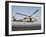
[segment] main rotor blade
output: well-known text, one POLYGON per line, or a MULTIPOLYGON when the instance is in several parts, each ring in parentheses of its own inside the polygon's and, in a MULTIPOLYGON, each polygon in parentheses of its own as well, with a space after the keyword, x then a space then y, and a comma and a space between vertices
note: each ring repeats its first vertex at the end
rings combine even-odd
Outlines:
POLYGON ((39 11, 39 9, 35 11, 31 16, 35 14, 35 13, 39 11))
POLYGON ((20 13, 19 13, 15 13, 19 15, 28 16, 20 13))

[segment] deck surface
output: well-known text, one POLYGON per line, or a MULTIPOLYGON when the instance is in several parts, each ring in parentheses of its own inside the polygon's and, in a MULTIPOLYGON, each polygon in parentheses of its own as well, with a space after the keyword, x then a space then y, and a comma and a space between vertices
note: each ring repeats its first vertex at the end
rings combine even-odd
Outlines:
POLYGON ((41 28, 41 24, 33 24, 35 25, 31 24, 33 25, 29 24, 27 25, 12 25, 12 31, 16 31, 27 30, 40 30, 41 28))

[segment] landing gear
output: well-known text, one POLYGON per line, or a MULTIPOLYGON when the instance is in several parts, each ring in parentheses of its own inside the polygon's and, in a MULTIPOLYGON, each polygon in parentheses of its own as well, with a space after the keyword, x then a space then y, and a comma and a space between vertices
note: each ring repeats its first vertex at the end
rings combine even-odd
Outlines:
POLYGON ((24 22, 24 24, 25 24, 25 23, 24 22))

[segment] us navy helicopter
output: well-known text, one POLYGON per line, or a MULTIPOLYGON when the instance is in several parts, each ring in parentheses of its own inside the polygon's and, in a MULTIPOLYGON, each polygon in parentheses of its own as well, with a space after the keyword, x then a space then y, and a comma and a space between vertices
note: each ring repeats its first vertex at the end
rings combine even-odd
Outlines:
POLYGON ((36 20, 38 19, 31 17, 39 11, 39 10, 40 9, 36 10, 33 14, 29 16, 24 14, 18 13, 16 13, 16 14, 24 16, 27 16, 22 19, 16 20, 16 19, 13 15, 12 19, 13 17, 12 21, 17 22, 32 22, 32 23, 36 21, 38 21, 36 20))

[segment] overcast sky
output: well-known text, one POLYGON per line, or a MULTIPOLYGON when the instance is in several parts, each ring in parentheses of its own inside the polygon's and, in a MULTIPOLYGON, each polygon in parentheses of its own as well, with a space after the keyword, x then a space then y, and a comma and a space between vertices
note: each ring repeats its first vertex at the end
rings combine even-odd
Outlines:
POLYGON ((21 19, 25 17, 25 16, 15 14, 18 13, 24 14, 30 16, 31 16, 35 11, 39 9, 40 10, 31 17, 39 18, 37 19, 40 20, 36 23, 41 23, 40 19, 41 21, 41 7, 29 6, 17 6, 13 5, 11 10, 12 12, 12 16, 15 16, 17 20, 18 19, 21 19))

